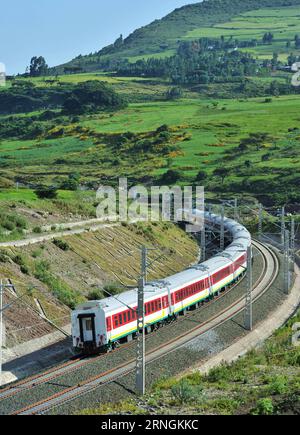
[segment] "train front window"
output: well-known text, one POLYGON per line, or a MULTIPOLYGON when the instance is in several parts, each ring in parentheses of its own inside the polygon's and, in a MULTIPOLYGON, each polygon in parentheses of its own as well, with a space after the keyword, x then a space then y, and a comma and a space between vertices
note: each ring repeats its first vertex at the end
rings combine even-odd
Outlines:
POLYGON ((92 331, 92 320, 90 319, 86 319, 86 331, 92 331))

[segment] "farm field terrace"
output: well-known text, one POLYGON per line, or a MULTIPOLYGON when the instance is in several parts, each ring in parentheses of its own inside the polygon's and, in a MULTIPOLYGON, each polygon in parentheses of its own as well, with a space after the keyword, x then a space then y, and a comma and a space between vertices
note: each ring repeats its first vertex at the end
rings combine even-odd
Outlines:
POLYGON ((274 35, 274 39, 271 45, 259 45, 254 48, 247 48, 244 50, 261 58, 272 58, 273 53, 278 53, 281 60, 286 60, 290 53, 300 54, 300 50, 296 50, 293 46, 294 36, 300 33, 300 7, 273 8, 260 9, 241 14, 235 17, 229 22, 215 24, 214 26, 195 29, 187 33, 184 38, 193 40, 199 38, 207 37, 214 38, 219 38, 223 36, 227 38, 231 37, 238 40, 249 40, 254 39, 261 40, 266 32, 272 32, 274 35), (292 41, 291 47, 287 48, 286 41, 292 41))
POLYGON ((26 182, 59 183, 69 175, 75 172, 80 173, 81 181, 98 183, 104 180, 114 180, 117 176, 127 176, 133 180, 142 179, 146 174, 156 181, 166 172, 171 169, 181 170, 183 182, 193 182, 199 171, 204 171, 208 178, 204 181, 208 190, 218 189, 223 182, 213 174, 216 169, 224 166, 228 169, 225 186, 227 190, 231 188, 226 183, 232 183, 236 186, 244 181, 270 180, 281 176, 298 177, 300 169, 299 148, 300 144, 299 115, 300 96, 282 96, 270 99, 260 98, 237 100, 223 100, 185 99, 173 102, 158 102, 131 104, 125 109, 112 114, 95 114, 82 117, 78 123, 66 123, 55 139, 41 138, 25 141, 15 140, 2 140, 0 161, 2 166, 1 177, 9 183, 19 177, 26 182), (258 133, 266 135, 258 146, 250 146, 242 152, 237 152, 240 142, 252 134, 258 133), (164 123, 168 131, 164 153, 159 153, 153 145, 157 139, 161 139, 159 129, 164 123))

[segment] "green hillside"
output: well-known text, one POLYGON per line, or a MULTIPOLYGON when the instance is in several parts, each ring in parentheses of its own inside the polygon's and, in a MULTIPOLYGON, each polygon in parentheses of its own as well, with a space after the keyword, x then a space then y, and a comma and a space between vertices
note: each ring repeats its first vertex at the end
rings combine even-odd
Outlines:
POLYGON ((203 2, 185 6, 175 10, 161 20, 156 20, 150 24, 135 31, 125 39, 120 38, 112 44, 92 54, 86 56, 80 55, 67 64, 61 66, 56 69, 59 73, 66 67, 78 67, 89 71, 94 70, 107 61, 118 60, 126 58, 131 61, 135 61, 144 58, 171 56, 175 51, 180 40, 193 39, 206 36, 215 37, 226 35, 243 38, 261 37, 265 31, 277 31, 280 35, 280 39, 284 40, 295 35, 299 29, 299 11, 291 7, 300 5, 300 0, 251 0, 246 2, 238 0, 207 0, 203 2), (278 8, 269 12, 269 8, 278 8), (288 10, 278 10, 283 7, 288 10), (252 12, 260 10, 258 14, 252 12), (285 18, 283 23, 281 17, 285 18))

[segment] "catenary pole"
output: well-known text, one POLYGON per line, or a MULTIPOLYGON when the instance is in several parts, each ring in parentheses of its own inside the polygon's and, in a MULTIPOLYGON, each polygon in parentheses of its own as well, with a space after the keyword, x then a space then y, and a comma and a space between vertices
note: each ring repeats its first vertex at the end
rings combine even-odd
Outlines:
POLYGON ((253 327, 253 316, 252 295, 253 284, 252 263, 252 246, 249 246, 247 250, 247 283, 246 296, 245 317, 245 329, 249 331, 252 331, 253 327))

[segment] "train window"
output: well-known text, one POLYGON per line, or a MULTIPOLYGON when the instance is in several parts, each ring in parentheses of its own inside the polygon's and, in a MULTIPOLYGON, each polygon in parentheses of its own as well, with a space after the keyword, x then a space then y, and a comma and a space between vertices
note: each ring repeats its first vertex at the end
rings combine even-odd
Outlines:
POLYGON ((111 331, 112 327, 111 329, 111 318, 107 318, 106 321, 107 326, 107 330, 108 332, 111 331))
POLYGON ((119 316, 115 315, 115 327, 117 328, 119 325, 118 317, 119 316))
POLYGON ((161 310, 162 306, 161 300, 159 298, 158 305, 158 309, 161 310))
POLYGON ((127 312, 123 313, 123 316, 124 324, 128 323, 127 322, 127 313, 125 313, 127 312))
POLYGON ((119 322, 121 326, 123 323, 122 319, 122 315, 120 313, 119 318, 119 322))
POLYGON ((128 323, 131 319, 131 310, 129 310, 127 315, 128 317, 128 323))
POLYGON ((92 331, 92 320, 90 319, 86 319, 86 331, 92 331))

